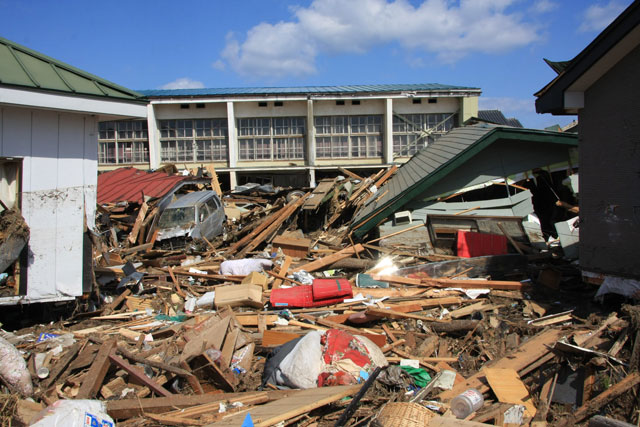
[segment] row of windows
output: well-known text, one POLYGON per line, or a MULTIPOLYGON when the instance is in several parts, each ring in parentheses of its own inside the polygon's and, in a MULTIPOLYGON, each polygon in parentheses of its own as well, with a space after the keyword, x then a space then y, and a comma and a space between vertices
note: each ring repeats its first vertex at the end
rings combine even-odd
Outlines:
MULTIPOLYGON (((237 120, 238 132, 238 157, 240 161, 263 160, 303 160, 305 155, 306 119, 302 117, 282 117, 278 118, 242 118, 237 120)), ((162 162, 191 162, 226 161, 228 157, 228 123, 226 119, 190 119, 186 120, 160 120, 160 156, 162 162)), ((374 158, 382 156, 383 115, 368 115, 364 116, 322 116, 313 118, 316 137, 316 157, 320 159, 345 158, 374 158)), ((147 124, 146 121, 100 122, 100 142, 99 163, 104 164, 148 162, 148 147, 147 124)), ((395 156, 411 156, 454 127, 455 114, 408 114, 393 116, 393 152, 395 156)))
POLYGON ((99 142, 98 159, 99 164, 121 164, 144 163, 149 163, 149 156, 148 143, 144 141, 133 141, 129 142, 99 142))
POLYGON ((147 121, 109 121, 107 122, 100 122, 98 127, 99 137, 98 162, 101 164, 118 164, 149 163, 148 137, 147 121))
POLYGON ((104 140, 135 139, 148 139, 147 122, 145 121, 108 121, 108 122, 99 122, 99 139, 104 140))

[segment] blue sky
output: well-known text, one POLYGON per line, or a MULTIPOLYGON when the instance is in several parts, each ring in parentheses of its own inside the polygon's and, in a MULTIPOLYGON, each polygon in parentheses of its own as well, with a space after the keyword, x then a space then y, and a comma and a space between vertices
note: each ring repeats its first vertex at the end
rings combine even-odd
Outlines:
POLYGON ((632 0, 320 0, 152 1, 0 0, 0 36, 4 37, 134 90, 161 88, 283 86, 407 83, 438 83, 482 88, 480 109, 502 109, 506 116, 519 118, 526 127, 540 128, 553 124, 567 125, 574 117, 535 114, 533 94, 556 76, 541 59, 569 60, 586 47, 632 0))

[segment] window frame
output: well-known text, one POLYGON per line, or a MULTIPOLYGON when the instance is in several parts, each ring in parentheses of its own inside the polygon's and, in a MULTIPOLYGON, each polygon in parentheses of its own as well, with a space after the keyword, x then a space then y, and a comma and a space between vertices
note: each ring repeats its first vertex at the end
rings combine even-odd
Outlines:
POLYGON ((148 164, 150 159, 149 154, 148 126, 146 121, 142 120, 130 120, 126 121, 106 121, 98 123, 98 165, 135 164, 148 164))
POLYGON ((316 152, 316 159, 354 159, 377 158, 382 157, 383 134, 383 114, 370 114, 368 115, 350 115, 318 116, 314 117, 316 152))

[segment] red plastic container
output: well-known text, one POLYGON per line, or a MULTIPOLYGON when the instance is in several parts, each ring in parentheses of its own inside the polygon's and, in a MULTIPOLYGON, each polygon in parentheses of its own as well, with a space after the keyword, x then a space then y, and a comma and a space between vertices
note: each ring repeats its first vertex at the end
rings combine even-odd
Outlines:
POLYGON ((349 281, 343 278, 338 279, 314 279, 312 286, 313 298, 315 301, 332 298, 343 297, 347 297, 351 298, 353 295, 351 286, 349 281))
POLYGON ((458 230, 457 235, 457 255, 460 257, 472 257, 490 255, 495 255, 508 254, 507 239, 504 235, 489 234, 458 230))
POLYGON ((340 303, 347 297, 352 297, 353 293, 350 283, 345 279, 315 279, 312 286, 297 286, 290 288, 280 288, 271 290, 270 301, 271 305, 276 308, 281 307, 289 307, 302 308, 324 306, 340 303))

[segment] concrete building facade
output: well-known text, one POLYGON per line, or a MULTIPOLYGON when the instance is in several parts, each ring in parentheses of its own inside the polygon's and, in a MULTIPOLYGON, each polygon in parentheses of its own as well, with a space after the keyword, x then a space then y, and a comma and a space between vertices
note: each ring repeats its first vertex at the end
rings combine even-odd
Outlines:
POLYGON ((225 189, 247 182, 270 183, 274 185, 293 186, 315 185, 316 180, 327 174, 336 173, 339 167, 360 170, 372 169, 405 162, 415 153, 452 128, 477 115, 480 89, 436 84, 416 84, 412 85, 389 85, 271 88, 159 90, 142 92, 149 100, 146 121, 114 121, 101 123, 99 134, 99 169, 108 170, 126 165, 146 169, 154 169, 172 163, 182 169, 213 164, 225 189))

